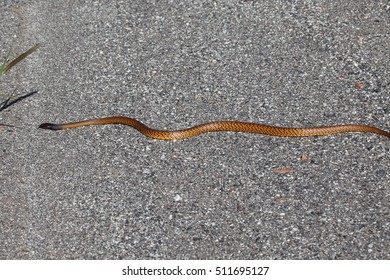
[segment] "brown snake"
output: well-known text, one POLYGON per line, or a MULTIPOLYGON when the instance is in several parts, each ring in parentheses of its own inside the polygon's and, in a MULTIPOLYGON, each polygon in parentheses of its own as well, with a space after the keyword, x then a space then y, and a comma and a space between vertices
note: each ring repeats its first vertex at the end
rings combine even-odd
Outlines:
POLYGON ((193 137, 206 132, 223 131, 231 131, 253 133, 263 134, 275 136, 293 137, 314 136, 321 136, 338 133, 347 132, 365 132, 374 133, 390 137, 390 132, 385 131, 375 127, 364 125, 342 125, 326 126, 302 128, 295 128, 279 127, 260 124, 236 121, 218 121, 200 124, 186 129, 172 131, 151 129, 136 119, 119 116, 112 117, 108 117, 64 124, 43 123, 38 128, 53 130, 60 130, 93 125, 116 124, 121 124, 131 126, 146 136, 157 139, 166 140, 176 140, 193 137))

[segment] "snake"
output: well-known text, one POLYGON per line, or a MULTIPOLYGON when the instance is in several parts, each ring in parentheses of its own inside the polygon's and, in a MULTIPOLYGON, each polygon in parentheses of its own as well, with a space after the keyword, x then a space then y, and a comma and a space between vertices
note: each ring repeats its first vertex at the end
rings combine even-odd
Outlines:
POLYGON ((322 136, 338 133, 351 132, 365 132, 383 135, 390 138, 390 132, 372 126, 364 125, 353 125, 355 124, 311 127, 297 128, 299 127, 281 127, 262 124, 238 121, 216 121, 204 123, 189 128, 178 130, 162 130, 152 129, 136 119, 122 116, 114 116, 110 117, 106 117, 62 124, 44 123, 38 127, 42 129, 59 130, 70 129, 84 126, 114 124, 120 124, 129 126, 137 130, 144 135, 151 138, 163 140, 178 140, 193 137, 207 132, 226 131, 231 131, 249 133, 254 133, 274 136, 289 137, 322 136))

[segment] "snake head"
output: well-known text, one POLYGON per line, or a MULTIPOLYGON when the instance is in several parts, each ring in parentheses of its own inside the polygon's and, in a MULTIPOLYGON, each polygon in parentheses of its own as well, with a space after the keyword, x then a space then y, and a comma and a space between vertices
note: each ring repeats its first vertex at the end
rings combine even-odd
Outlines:
POLYGON ((39 128, 43 129, 56 130, 61 130, 61 128, 62 130, 61 125, 49 123, 44 123, 40 125, 39 128))

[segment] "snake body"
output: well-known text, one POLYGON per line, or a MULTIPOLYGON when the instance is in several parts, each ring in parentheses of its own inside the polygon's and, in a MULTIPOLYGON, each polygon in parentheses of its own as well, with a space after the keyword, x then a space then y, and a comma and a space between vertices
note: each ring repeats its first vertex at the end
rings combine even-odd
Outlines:
POLYGON ((374 133, 390 137, 390 132, 385 131, 375 127, 364 125, 343 125, 325 126, 302 128, 296 128, 280 127, 261 124, 236 121, 217 121, 200 124, 186 129, 170 131, 166 130, 158 130, 150 128, 136 119, 120 116, 109 117, 62 124, 43 123, 38 128, 53 130, 61 130, 93 125, 118 124, 127 125, 132 127, 148 137, 163 140, 176 140, 193 137, 206 132, 225 131, 231 131, 262 134, 275 136, 290 137, 319 136, 345 132, 363 132, 374 133))

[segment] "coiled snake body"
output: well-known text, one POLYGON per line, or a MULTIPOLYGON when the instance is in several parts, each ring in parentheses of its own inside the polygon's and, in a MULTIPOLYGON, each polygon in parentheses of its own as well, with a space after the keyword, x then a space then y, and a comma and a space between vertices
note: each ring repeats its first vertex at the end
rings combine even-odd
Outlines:
POLYGON ((157 139, 166 140, 176 140, 193 137, 206 132, 223 131, 231 131, 263 134, 275 136, 292 137, 315 136, 321 136, 338 133, 347 132, 363 132, 374 133, 390 137, 390 132, 385 131, 375 127, 364 125, 342 125, 326 126, 302 128, 297 128, 279 127, 260 124, 236 121, 218 121, 200 124, 186 129, 172 131, 152 129, 135 119, 121 116, 116 116, 62 124, 43 123, 38 128, 54 130, 60 130, 93 125, 116 124, 121 124, 131 126, 146 136, 157 139))

